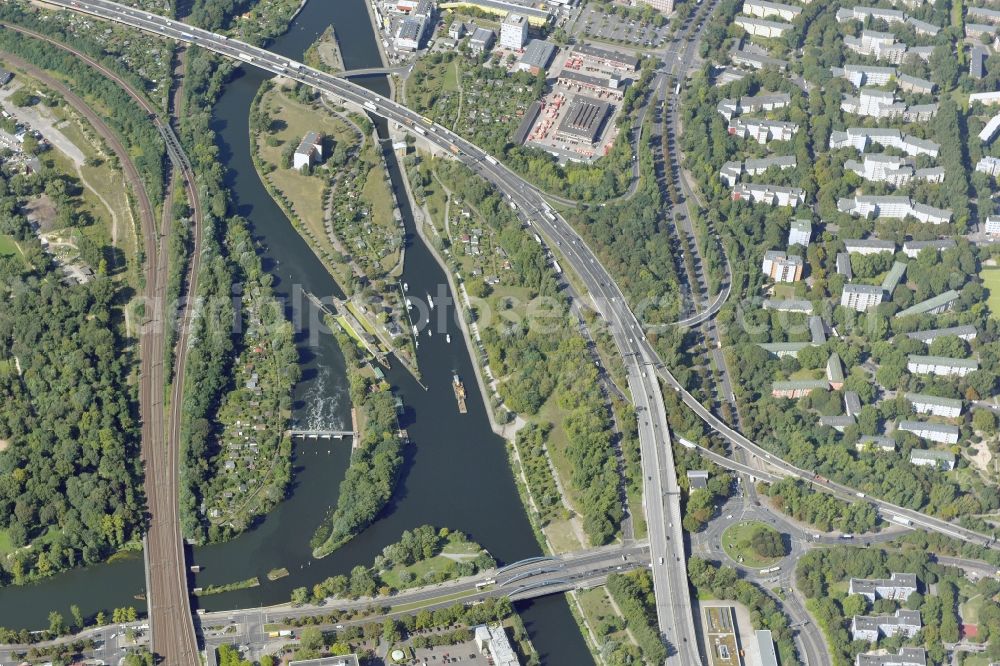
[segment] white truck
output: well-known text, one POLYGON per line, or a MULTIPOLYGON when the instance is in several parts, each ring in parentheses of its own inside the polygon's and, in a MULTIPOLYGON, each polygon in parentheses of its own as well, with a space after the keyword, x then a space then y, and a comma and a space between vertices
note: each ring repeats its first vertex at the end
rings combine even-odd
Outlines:
POLYGON ((242 52, 238 55, 239 59, 240 59, 246 62, 250 63, 254 62, 254 57, 247 54, 243 52, 242 52))

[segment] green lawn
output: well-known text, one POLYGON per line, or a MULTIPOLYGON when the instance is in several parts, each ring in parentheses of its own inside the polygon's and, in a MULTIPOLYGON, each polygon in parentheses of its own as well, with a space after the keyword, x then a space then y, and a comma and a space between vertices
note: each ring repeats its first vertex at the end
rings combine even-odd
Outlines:
POLYGON ((807 380, 822 379, 825 375, 825 371, 821 369, 801 369, 789 375, 789 380, 807 380))
MULTIPOLYGON (((576 595, 586 620, 592 629, 597 633, 599 628, 605 623, 617 624, 620 628, 624 624, 621 618, 615 614, 609 597, 604 586, 600 586, 591 589, 578 591, 576 595)), ((628 635, 622 628, 609 634, 608 638, 617 642, 629 642, 628 635)))
POLYGON ((984 600, 982 596, 977 594, 960 605, 959 611, 963 622, 967 624, 978 624, 980 611, 984 600))
POLYGON ((750 544, 751 537, 759 531, 768 531, 778 533, 773 528, 759 521, 747 521, 732 525, 724 531, 722 537, 723 547, 727 555, 732 559, 748 567, 760 569, 770 567, 780 561, 780 557, 773 558, 763 557, 757 554, 750 544))
POLYGON ((0 256, 16 256, 20 254, 20 251, 13 237, 6 235, 0 235, 0 256))
POLYGON ((0 556, 4 556, 14 551, 14 547, 11 541, 9 534, 6 530, 0 530, 0 556))
POLYGON ((989 294, 987 302, 991 317, 995 319, 1000 319, 1000 268, 988 268, 981 271, 980 276, 986 289, 988 290, 989 294))

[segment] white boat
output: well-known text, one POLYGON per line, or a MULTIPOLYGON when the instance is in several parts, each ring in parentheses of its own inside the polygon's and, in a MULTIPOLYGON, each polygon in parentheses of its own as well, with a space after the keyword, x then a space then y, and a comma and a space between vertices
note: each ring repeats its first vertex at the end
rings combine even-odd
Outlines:
POLYGON ((435 306, 433 300, 428 292, 427 297, 427 299, 430 309, 434 309, 435 306))
POLYGON ((403 288, 404 292, 408 292, 408 283, 404 282, 403 284, 403 288))
POLYGON ((419 340, 415 340, 415 348, 419 348, 419 340))
POLYGON ((450 334, 446 334, 446 342, 451 343, 450 334))
POLYGON ((417 326, 415 325, 412 326, 413 335, 416 336, 417 336, 419 332, 417 326))
POLYGON ((428 336, 431 337, 432 337, 432 332, 429 328, 428 330, 428 336))
POLYGON ((410 308, 411 310, 413 306, 411 301, 408 297, 406 300, 406 306, 409 311, 410 308))

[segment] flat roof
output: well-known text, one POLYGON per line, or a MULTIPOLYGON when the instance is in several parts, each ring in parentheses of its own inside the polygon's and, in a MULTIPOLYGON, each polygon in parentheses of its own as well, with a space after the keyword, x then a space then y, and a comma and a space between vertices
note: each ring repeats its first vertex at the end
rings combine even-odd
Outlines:
POLYGON ((978 361, 974 359, 969 359, 937 356, 910 354, 908 357, 908 363, 916 363, 938 365, 954 367, 962 367, 976 370, 979 366, 978 361))
POLYGON ((895 314, 897 318, 911 315, 924 313, 928 311, 945 305, 959 298, 959 293, 953 289, 943 293, 912 306, 895 314))
POLYGON ((927 343, 938 337, 951 336, 961 337, 966 336, 976 337, 977 333, 976 328, 971 325, 962 325, 958 326, 936 329, 929 329, 922 331, 907 333, 907 337, 927 343))
POLYGON ((761 660, 761 666, 778 666, 777 658, 775 652, 771 630, 756 630, 755 635, 761 660))
POLYGON ((530 39, 525 46, 524 51, 519 60, 520 63, 533 67, 537 67, 541 69, 546 69, 550 63, 556 50, 556 46, 548 41, 536 39, 530 39))
POLYGON ((601 58, 611 62, 619 63, 627 65, 634 69, 638 67, 639 62, 639 58, 636 56, 595 46, 590 44, 576 44, 573 48, 574 52, 594 58, 601 58))
POLYGON ((961 408, 963 404, 962 400, 935 396, 924 394, 906 392, 904 396, 906 400, 912 403, 928 404, 952 408, 961 408))
POLYGON ((560 123, 558 131, 587 141, 592 144, 596 142, 609 111, 610 106, 607 102, 593 98, 580 95, 576 95, 571 101, 565 116, 560 123))
POLYGON ((513 142, 518 145, 523 145, 532 127, 540 112, 541 108, 540 102, 536 100, 530 104, 515 133, 513 138, 513 142))

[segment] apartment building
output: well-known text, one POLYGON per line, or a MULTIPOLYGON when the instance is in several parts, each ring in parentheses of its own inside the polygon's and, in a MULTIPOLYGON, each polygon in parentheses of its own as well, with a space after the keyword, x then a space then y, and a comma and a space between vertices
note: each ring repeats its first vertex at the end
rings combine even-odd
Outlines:
POLYGON ((923 648, 907 647, 901 647, 898 654, 892 654, 886 653, 882 654, 862 653, 856 656, 855 666, 927 666, 926 653, 923 648))
POLYGON ((904 573, 892 572, 889 579, 869 579, 851 578, 849 585, 849 594, 860 594, 872 602, 878 599, 886 599, 905 602, 914 593, 918 591, 916 575, 912 573, 904 573))
POLYGON ((765 53, 760 53, 745 48, 735 50, 731 53, 731 57, 733 64, 754 69, 776 68, 780 71, 786 70, 789 64, 787 61, 769 56, 765 53))
POLYGON ((783 283, 801 280, 804 264, 802 257, 796 256, 788 256, 786 252, 773 250, 765 252, 762 264, 763 273, 776 282, 783 283))
POLYGON ((988 234, 995 235, 1000 234, 1000 215, 991 215, 987 217, 984 227, 985 232, 988 234))
POLYGON ((526 44, 528 37, 528 18, 522 14, 510 13, 505 18, 501 24, 500 41, 500 47, 515 50, 520 50, 526 44))
MULTIPOLYGON (((925 450, 916 449, 912 449, 910 455, 910 461, 913 465, 931 467, 948 471, 954 469, 955 463, 955 456, 952 452, 929 449, 925 450)), ((926 428, 936 424, 925 424, 926 428)))
POLYGON ((921 302, 913 305, 895 314, 896 319, 917 314, 939 314, 949 310, 958 299, 960 295, 956 290, 950 290, 921 302))
POLYGON ((743 14, 765 19, 772 17, 777 17, 785 21, 791 21, 799 15, 802 11, 801 7, 778 3, 765 0, 745 0, 742 10, 743 14))
POLYGON ((944 176, 944 168, 938 167, 915 169, 913 160, 892 155, 877 153, 865 153, 862 162, 851 160, 845 161, 844 169, 851 171, 870 182, 882 182, 899 187, 914 179, 935 183, 943 182, 944 176))
POLYGON ((888 83, 896 74, 896 69, 892 67, 887 67, 857 64, 847 64, 842 68, 832 67, 833 77, 848 79, 855 87, 870 86, 882 86, 888 83))
POLYGON ((808 247, 812 233, 812 225, 810 220, 806 219, 796 219, 791 222, 789 232, 787 245, 791 246, 796 244, 804 247, 808 247))
POLYGON ((908 392, 903 395, 907 401, 910 402, 915 412, 922 414, 952 418, 956 418, 961 415, 963 408, 963 404, 962 400, 908 392))
POLYGON ((936 84, 928 80, 906 74, 899 73, 896 80, 898 88, 903 91, 918 94, 933 94, 936 88, 936 84))
POLYGON ((897 65, 902 63, 907 50, 906 44, 897 41, 892 33, 869 30, 863 30, 860 38, 849 35, 844 37, 844 44, 848 49, 857 54, 875 58, 877 60, 890 62, 897 65))
POLYGON ((913 28, 917 35, 921 36, 934 37, 939 33, 941 29, 939 26, 908 16, 905 22, 913 28))
POLYGON ((829 147, 835 149, 850 147, 860 152, 864 152, 871 143, 898 149, 910 156, 914 156, 923 154, 933 158, 938 156, 940 146, 932 141, 920 139, 911 135, 902 135, 898 129, 867 128, 850 128, 845 131, 833 131, 830 136, 829 147))
POLYGON ((979 365, 975 359, 967 359, 911 354, 908 358, 907 368, 910 373, 917 374, 931 374, 939 376, 953 376, 964 377, 968 374, 978 369, 979 365))
POLYGON ((735 118, 729 121, 728 133, 741 139, 752 138, 762 145, 772 141, 789 141, 798 131, 800 126, 791 122, 754 119, 735 118))
POLYGON ((878 8, 874 7, 857 6, 852 8, 842 8, 837 11, 836 18, 839 23, 843 23, 851 21, 858 21, 865 22, 870 18, 882 20, 890 24, 895 23, 904 23, 906 19, 905 13, 899 10, 878 8))
POLYGON ((884 295, 884 291, 879 287, 871 285, 851 284, 846 284, 843 288, 840 305, 854 310, 860 312, 864 312, 873 307, 877 306, 883 302, 884 295))
POLYGON ((859 394, 855 391, 844 391, 844 406, 845 414, 856 418, 860 412, 862 407, 859 394))
POLYGON ((726 162, 720 170, 720 180, 730 187, 734 187, 744 173, 752 176, 761 175, 771 168, 775 168, 783 170, 796 167, 796 157, 792 155, 753 159, 749 159, 744 162, 734 161, 726 162))
POLYGON ((877 642, 881 636, 889 637, 901 635, 911 639, 922 627, 919 611, 901 610, 896 611, 895 615, 869 616, 853 616, 851 627, 852 639, 873 642, 877 642))
POLYGON ((861 437, 858 441, 855 447, 857 451, 868 451, 895 452, 896 448, 895 440, 890 437, 882 436, 875 436, 867 435, 861 437))
POLYGON ((911 339, 917 340, 925 344, 930 344, 934 340, 940 337, 954 336, 966 341, 974 340, 977 336, 977 332, 974 326, 970 325, 963 325, 953 327, 925 330, 905 334, 911 339))
POLYGON ((809 394, 812 390, 829 390, 829 383, 825 380, 792 380, 788 381, 777 381, 772 383, 772 397, 783 397, 797 399, 809 394))
POLYGON ((920 252, 926 249, 931 249, 940 252, 946 250, 955 248, 957 243, 952 239, 948 239, 917 241, 906 241, 903 246, 903 252, 909 258, 916 259, 920 252))
POLYGON ((989 156, 987 156, 982 158, 977 162, 976 171, 995 177, 1000 176, 1000 158, 989 156))
POLYGON ((768 38, 780 38, 789 30, 793 27, 790 23, 779 22, 747 16, 740 15, 735 18, 734 23, 752 36, 768 38))
POLYGON ((893 242, 870 238, 871 239, 847 239, 843 241, 845 245, 845 251, 849 254, 856 254, 867 255, 876 254, 882 252, 895 252, 896 247, 893 242))
POLYGON ((795 358, 801 350, 812 345, 814 343, 804 342, 781 342, 777 343, 759 343, 758 346, 778 358, 791 357, 795 358))
POLYGON ((842 361, 837 353, 833 352, 828 359, 825 370, 827 380, 833 390, 842 390, 844 383, 844 373, 842 361))
POLYGON ((951 221, 952 213, 950 209, 939 209, 925 204, 915 203, 907 196, 885 196, 857 195, 853 198, 842 198, 838 200, 838 211, 855 216, 897 219, 913 217, 924 223, 935 224, 944 224, 951 221))
POLYGON ((836 259, 836 273, 842 275, 849 281, 853 279, 853 273, 850 261, 850 254, 847 252, 838 252, 836 259))
POLYGON ((732 201, 746 201, 753 204, 758 203, 765 203, 773 206, 790 207, 796 207, 804 202, 805 191, 799 188, 762 184, 754 184, 740 183, 734 189, 731 195, 732 201))

